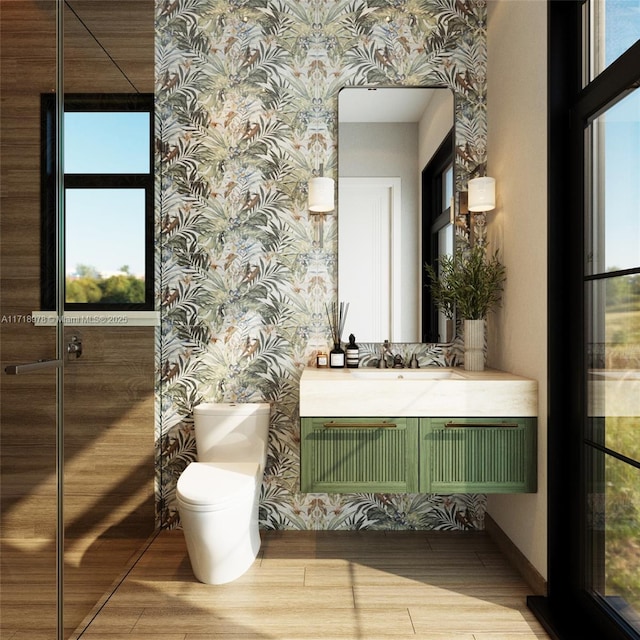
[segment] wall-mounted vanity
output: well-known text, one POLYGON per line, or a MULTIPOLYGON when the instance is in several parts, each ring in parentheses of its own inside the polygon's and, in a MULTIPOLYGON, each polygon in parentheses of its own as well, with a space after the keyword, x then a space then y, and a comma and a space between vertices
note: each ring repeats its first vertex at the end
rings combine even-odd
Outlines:
POLYGON ((414 370, 336 369, 305 368, 300 381, 301 450, 301 490, 305 492, 346 493, 357 492, 393 493, 413 492, 454 493, 511 493, 536 491, 537 429, 537 381, 496 370, 476 372, 434 367, 414 370))

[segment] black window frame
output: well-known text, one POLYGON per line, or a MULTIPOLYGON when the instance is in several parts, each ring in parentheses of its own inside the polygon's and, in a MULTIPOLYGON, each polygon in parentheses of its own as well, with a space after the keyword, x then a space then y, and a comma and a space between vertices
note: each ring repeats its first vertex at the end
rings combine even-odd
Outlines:
POLYGON ((635 44, 583 88, 583 20, 584 0, 551 0, 548 4, 548 125, 548 246, 549 252, 548 285, 548 383, 549 393, 548 416, 548 596, 530 596, 527 603, 553 638, 600 638, 610 640, 635 640, 639 636, 626 621, 585 589, 588 579, 585 557, 589 542, 585 535, 586 509, 584 497, 587 490, 585 469, 588 462, 584 447, 586 416, 584 381, 588 364, 585 352, 585 270, 584 266, 585 130, 586 124, 639 83, 640 41, 635 44))
MULTIPOLYGON (((451 214, 450 207, 443 212, 441 207, 443 194, 443 175, 449 167, 453 166, 455 175, 454 132, 452 127, 438 148, 423 170, 421 176, 422 210, 422 267, 426 263, 433 265, 439 254, 438 231, 451 221, 451 214)), ((422 271, 422 318, 421 337, 423 343, 440 343, 447 337, 439 335, 439 311, 433 301, 427 273, 423 267, 422 271)))
MULTIPOLYGON (((155 309, 154 290, 154 94, 108 94, 88 93, 84 94, 64 94, 64 112, 143 112, 149 114, 149 172, 141 174, 76 174, 65 174, 62 188, 123 189, 143 189, 145 193, 144 255, 145 275, 145 301, 138 303, 75 303, 65 302, 65 311, 147 311, 155 309)), ((41 296, 41 311, 55 310, 56 252, 55 224, 56 198, 56 98, 54 93, 41 94, 41 296)), ((123 153, 126 153, 126 145, 123 140, 123 153)))

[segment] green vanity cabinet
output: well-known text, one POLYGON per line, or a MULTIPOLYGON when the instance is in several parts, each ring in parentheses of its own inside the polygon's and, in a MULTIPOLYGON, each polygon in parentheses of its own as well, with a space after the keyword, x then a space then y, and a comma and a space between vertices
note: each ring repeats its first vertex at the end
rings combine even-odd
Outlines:
POLYGON ((301 422, 301 491, 306 492, 347 493, 355 492, 392 493, 418 492, 418 436, 419 418, 374 418, 302 417, 301 422))
POLYGON ((422 418, 420 426, 420 491, 438 493, 504 493, 535 492, 537 473, 537 418, 422 418))
POLYGON ((512 493, 535 492, 537 480, 537 418, 527 418, 360 418, 302 417, 301 422, 301 491, 306 492, 343 493, 361 492, 374 493, 512 493))

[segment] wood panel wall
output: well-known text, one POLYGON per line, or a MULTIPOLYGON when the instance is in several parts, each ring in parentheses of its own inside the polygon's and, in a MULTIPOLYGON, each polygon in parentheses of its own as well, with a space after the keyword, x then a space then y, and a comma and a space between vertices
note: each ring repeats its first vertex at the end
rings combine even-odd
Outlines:
MULTIPOLYGON (((65 560, 69 598, 65 626, 72 630, 119 573, 123 564, 154 529, 153 481, 154 473, 154 327, 65 327, 65 335, 81 333, 84 351, 81 358, 66 363, 64 393, 65 419, 65 466, 64 470, 66 539, 65 560)), ((2 80, 0 126, 0 321, 1 365, 55 357, 55 327, 35 327, 30 314, 40 306, 40 93, 54 91, 56 78, 55 3, 51 0, 0 0, 2 80)), ((3 566, 3 625, 37 623, 48 630, 55 619, 55 599, 50 596, 55 586, 56 468, 55 445, 56 387, 53 370, 21 376, 1 375, 1 478, 3 566)), ((69 5, 81 17, 84 26, 69 8, 65 9, 65 92, 117 92, 153 92, 153 0, 132 0, 98 3, 91 0, 70 0, 69 5), (87 26, 117 63, 118 69, 87 30, 87 26)))

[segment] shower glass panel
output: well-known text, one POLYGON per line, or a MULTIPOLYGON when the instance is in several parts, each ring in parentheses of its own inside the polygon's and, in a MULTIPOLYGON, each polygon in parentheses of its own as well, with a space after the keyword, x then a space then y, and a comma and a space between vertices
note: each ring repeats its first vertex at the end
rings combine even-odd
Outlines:
MULTIPOLYGON (((154 0, 44 2, 36 0, 2 0, 0 27, 3 108, 0 113, 1 169, 1 237, 0 336, 2 342, 0 460, 2 570, 0 596, 3 637, 61 640, 79 637, 96 605, 132 561, 155 530, 153 490, 154 464, 154 326, 137 326, 134 318, 122 316, 116 325, 103 326, 90 311, 74 318, 64 315, 64 237, 56 233, 44 242, 41 200, 47 178, 61 185, 56 161, 43 162, 41 95, 52 94, 60 106, 67 93, 153 93, 154 0), (55 310, 41 314, 42 282, 54 282, 55 310), (47 272, 48 258, 54 252, 54 274, 47 272)), ((65 141, 61 118, 55 117, 59 139, 65 141)), ((52 207, 51 216, 65 229, 52 207)))
MULTIPOLYGON (((82 345, 81 355, 72 354, 65 363, 64 406, 64 625, 66 638, 76 638, 85 628, 96 604, 131 563, 155 529, 153 490, 154 464, 154 326, 137 326, 131 313, 114 311, 115 324, 89 310, 85 313, 74 306, 77 322, 65 324, 65 342, 82 345)), ((92 0, 64 0, 64 95, 133 95, 154 93, 154 0, 112 0, 103 3, 92 0)), ((84 264, 90 255, 98 262, 84 266, 100 271, 129 266, 132 273, 137 272, 129 246, 128 229, 141 229, 140 208, 135 206, 133 218, 121 222, 121 216, 132 207, 117 204, 118 190, 98 199, 98 204, 110 204, 110 208, 89 207, 99 219, 88 230, 88 237, 102 237, 102 245, 111 244, 113 256, 104 256, 97 250, 85 252, 75 232, 77 219, 76 190, 66 190, 72 201, 65 203, 67 229, 65 239, 67 261, 76 259, 84 264)), ((65 173, 104 173, 104 166, 95 166, 96 154, 117 161, 119 152, 123 167, 132 155, 133 139, 109 128, 107 121, 100 125, 109 140, 119 139, 119 145, 99 145, 96 152, 95 135, 78 136, 64 132, 65 173)), ((64 118, 73 130, 77 112, 72 119, 64 118)), ((144 261, 144 247, 137 243, 144 261)))
POLYGON ((2 347, 2 364, 0 370, 0 473, 1 509, 0 528, 1 558, 0 608, 2 613, 2 637, 52 639, 57 637, 58 614, 57 595, 57 407, 57 378, 60 370, 54 366, 19 369, 7 375, 6 367, 46 360, 58 360, 56 322, 36 327, 34 312, 40 308, 40 94, 53 91, 56 84, 56 3, 28 1, 8 2, 3 0, 0 15, 0 57, 2 61, 2 107, 0 111, 1 199, 0 205, 1 225, 0 340, 2 347))

